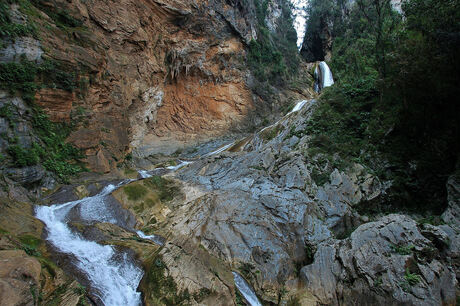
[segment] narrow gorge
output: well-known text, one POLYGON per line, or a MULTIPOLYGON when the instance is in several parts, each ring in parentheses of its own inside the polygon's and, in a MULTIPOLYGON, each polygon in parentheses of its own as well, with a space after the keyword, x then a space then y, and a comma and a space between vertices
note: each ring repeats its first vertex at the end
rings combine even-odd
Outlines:
POLYGON ((0 0, 0 306, 25 305, 286 305, 457 305, 460 300, 460 140, 458 90, 460 4, 456 1, 442 3, 432 0, 389 1, 295 0, 0 0))

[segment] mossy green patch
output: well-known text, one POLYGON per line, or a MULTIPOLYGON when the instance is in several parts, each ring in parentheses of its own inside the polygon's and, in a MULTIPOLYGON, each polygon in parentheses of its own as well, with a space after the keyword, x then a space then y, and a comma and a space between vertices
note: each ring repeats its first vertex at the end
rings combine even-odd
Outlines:
POLYGON ((153 304, 157 305, 180 305, 185 304, 190 301, 191 297, 188 290, 178 292, 177 286, 173 278, 169 275, 168 275, 166 267, 162 260, 161 256, 157 255, 158 256, 153 256, 146 262, 145 273, 141 286, 145 295, 145 298, 153 304))
POLYGON ((32 256, 40 257, 41 253, 37 250, 40 245, 42 244, 42 240, 31 235, 26 234, 26 235, 19 236, 18 238, 21 244, 22 249, 29 255, 32 256))
MULTIPOLYGON (((143 180, 144 185, 149 188, 157 192, 159 197, 160 201, 164 202, 168 202, 174 199, 175 195, 179 192, 179 189, 172 180, 164 178, 160 176, 151 176, 153 177, 143 180)), ((153 204, 155 203, 150 203, 153 204)))
POLYGON ((148 191, 144 186, 137 184, 136 184, 129 185, 123 188, 123 190, 128 197, 128 199, 133 201, 137 201, 144 198, 148 191))
POLYGON ((275 126, 267 128, 259 134, 264 141, 269 141, 276 137, 284 128, 282 126, 278 125, 275 126))

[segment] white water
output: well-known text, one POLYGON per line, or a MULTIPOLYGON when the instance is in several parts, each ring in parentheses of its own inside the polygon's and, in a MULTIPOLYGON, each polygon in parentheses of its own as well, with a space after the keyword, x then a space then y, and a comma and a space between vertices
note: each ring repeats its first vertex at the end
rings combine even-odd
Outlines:
POLYGON ((159 236, 155 235, 146 235, 144 232, 140 231, 136 231, 136 232, 140 238, 147 239, 152 241, 159 245, 163 246, 164 244, 162 240, 159 236))
POLYGON ((174 171, 176 171, 181 168, 186 166, 187 165, 191 164, 193 162, 187 161, 183 161, 179 160, 179 164, 175 166, 170 166, 166 167, 166 169, 174 171))
POLYGON ((259 301, 254 291, 244 279, 243 277, 236 272, 232 272, 234 277, 234 281, 237 288, 251 306, 262 306, 262 305, 259 301))
POLYGON ((308 101, 309 100, 302 100, 298 102, 295 106, 288 114, 288 115, 295 112, 300 111, 305 105, 308 101))
POLYGON ((148 178, 152 176, 147 170, 139 170, 138 172, 141 179, 143 179, 148 178))
POLYGON ((211 152, 204 155, 203 157, 207 157, 215 155, 220 153, 228 149, 232 146, 233 146, 235 142, 232 142, 228 144, 219 148, 216 150, 211 152))
POLYGON ((334 83, 333 76, 331 71, 329 67, 326 62, 322 61, 320 63, 321 74, 322 76, 322 88, 328 87, 333 85, 334 83))
POLYGON ((98 195, 80 200, 67 203, 48 206, 36 206, 36 216, 46 224, 48 232, 47 239, 60 251, 67 254, 72 254, 76 259, 76 266, 83 271, 97 292, 95 293, 100 299, 104 305, 141 305, 141 293, 136 291, 144 272, 132 262, 128 257, 126 253, 121 254, 117 254, 112 246, 108 245, 101 245, 95 242, 85 240, 78 235, 72 232, 65 222, 70 211, 73 207, 80 205, 82 217, 85 219, 90 216, 89 220, 96 220, 108 222, 113 221, 110 213, 100 211, 101 204, 104 200, 104 197, 117 188, 113 185, 109 185, 98 195))

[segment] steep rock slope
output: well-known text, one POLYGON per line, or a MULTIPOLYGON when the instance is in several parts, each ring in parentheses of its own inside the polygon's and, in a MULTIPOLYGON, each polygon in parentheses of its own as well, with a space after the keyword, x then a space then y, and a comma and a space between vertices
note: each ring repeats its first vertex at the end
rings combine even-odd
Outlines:
MULTIPOLYGON (((257 38, 257 24, 254 2, 226 1, 219 0, 194 2, 173 0, 163 1, 59 1, 37 1, 28 2, 19 1, 9 7, 12 23, 33 28, 28 35, 3 39, 0 61, 4 63, 26 59, 40 65, 53 62, 53 70, 44 72, 39 81, 45 84, 35 92, 35 102, 43 108, 52 120, 76 124, 68 140, 84 151, 87 162, 92 169, 104 172, 110 170, 135 147, 137 155, 145 156, 154 153, 171 153, 186 145, 221 135, 230 129, 251 126, 265 116, 272 107, 254 96, 251 89, 252 77, 246 66, 246 51, 251 40, 257 38)), ((281 16, 277 15, 269 20, 275 24, 281 16)), ((286 101, 286 95, 280 95, 279 101, 286 101)), ((299 95, 291 91, 290 95, 299 95)))
MULTIPOLYGON (((198 293, 201 289, 213 291, 214 297, 227 301, 232 292, 224 289, 231 271, 237 271, 247 279, 262 300, 272 303, 296 301, 304 305, 332 304, 347 304, 357 301, 364 304, 382 303, 399 304, 454 304, 456 299, 458 241, 452 233, 458 231, 458 224, 447 221, 455 212, 455 199, 445 216, 448 224, 437 226, 414 221, 413 217, 398 214, 369 216, 359 214, 358 206, 369 205, 380 197, 384 197, 389 182, 381 182, 359 164, 351 164, 343 173, 316 157, 310 158, 311 145, 307 131, 311 114, 317 101, 306 101, 300 111, 289 114, 278 122, 245 139, 236 142, 221 154, 195 161, 175 175, 186 197, 164 206, 158 205, 151 209, 145 208, 147 200, 131 203, 124 197, 122 202, 136 215, 141 228, 167 237, 166 243, 156 256, 165 264, 165 274, 173 278, 180 292, 198 293), (209 262, 220 262, 219 269, 205 264, 209 262)), ((456 184, 452 178, 449 187, 454 200, 456 184)))

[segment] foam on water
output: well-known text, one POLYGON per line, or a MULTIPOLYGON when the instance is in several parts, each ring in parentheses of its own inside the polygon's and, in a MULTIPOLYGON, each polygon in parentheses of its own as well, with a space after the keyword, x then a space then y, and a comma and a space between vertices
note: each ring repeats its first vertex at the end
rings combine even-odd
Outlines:
POLYGON ((103 205, 104 197, 118 187, 109 184, 102 192, 95 196, 72 202, 48 206, 36 206, 36 216, 45 223, 48 231, 48 235, 47 239, 60 251, 67 254, 72 254, 76 259, 76 266, 85 273, 92 285, 96 290, 96 294, 105 305, 141 305, 141 294, 136 290, 143 275, 143 271, 133 263, 126 253, 118 254, 111 245, 101 245, 95 242, 86 240, 71 231, 66 222, 67 215, 72 208, 78 205, 82 206, 80 210, 82 217, 86 220, 96 220, 106 222, 114 221, 112 215, 98 206, 106 207, 103 205))
POLYGON ((164 244, 160 236, 154 235, 146 235, 144 232, 140 231, 136 231, 136 232, 140 238, 141 238, 153 241, 154 242, 159 245, 163 246, 164 244))
POLYGON ((334 83, 334 82, 331 70, 330 69, 326 62, 322 61, 320 63, 321 74, 322 76, 322 88, 328 87, 333 85, 334 83))
POLYGON ((246 300, 251 306, 262 306, 253 290, 241 275, 240 275, 236 272, 232 272, 234 277, 234 281, 237 288, 246 300))
POLYGON ((138 171, 140 178, 144 179, 147 178, 148 178, 152 176, 147 170, 140 170, 138 171))
POLYGON ((308 101, 309 100, 302 100, 298 102, 295 106, 288 114, 290 114, 298 111, 302 109, 308 101))
POLYGON ((179 164, 175 166, 170 166, 166 167, 166 169, 174 171, 176 171, 181 168, 186 166, 187 165, 193 163, 188 161, 183 161, 179 160, 179 164))

